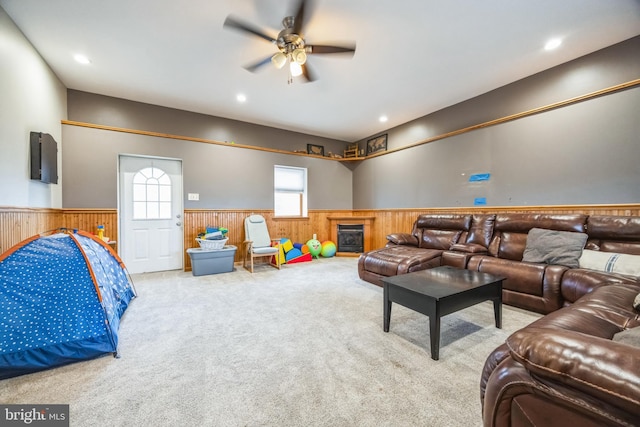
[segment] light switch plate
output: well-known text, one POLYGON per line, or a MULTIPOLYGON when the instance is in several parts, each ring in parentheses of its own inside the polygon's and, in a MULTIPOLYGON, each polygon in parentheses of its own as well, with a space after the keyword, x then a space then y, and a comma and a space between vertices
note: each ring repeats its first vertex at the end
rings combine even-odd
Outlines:
POLYGON ((199 193, 188 193, 188 200, 191 201, 199 201, 199 193))

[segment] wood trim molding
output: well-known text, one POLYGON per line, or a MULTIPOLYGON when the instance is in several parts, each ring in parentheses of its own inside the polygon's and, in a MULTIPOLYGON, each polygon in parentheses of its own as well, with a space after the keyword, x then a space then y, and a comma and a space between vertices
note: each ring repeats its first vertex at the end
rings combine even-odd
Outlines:
MULTIPOLYGON (((325 209, 309 210, 308 219, 282 219, 274 218, 272 209, 184 209, 184 263, 186 271, 190 269, 190 259, 185 249, 197 246, 195 239, 206 225, 222 225, 229 229, 229 244, 238 246, 236 261, 243 259, 241 249, 244 238, 244 217, 257 212, 264 216, 267 221, 272 237, 286 237, 295 242, 306 242, 313 234, 317 234, 318 240, 335 239, 332 233, 336 228, 335 223, 345 221, 369 222, 371 228, 366 233, 366 249, 383 247, 386 243, 386 235, 399 231, 409 232, 418 215, 425 213, 439 213, 450 214, 522 212, 559 213, 581 213, 593 215, 607 215, 640 216, 640 203, 630 204, 567 205, 544 206, 460 207, 385 209, 371 209, 337 210, 325 209)), ((69 208, 65 209, 0 206, 0 254, 26 238, 39 233, 62 227, 80 229, 93 232, 97 224, 105 225, 109 237, 115 240, 118 233, 118 217, 116 208, 93 209, 89 208, 69 208)))
POLYGON ((233 148, 241 148, 290 155, 310 157, 328 160, 338 160, 334 158, 283 150, 243 144, 230 143, 207 139, 180 135, 149 131, 140 130, 82 122, 66 120, 62 120, 60 124, 66 125, 89 128, 117 132, 171 139, 203 143, 222 146, 233 148))
POLYGON ((521 112, 438 135, 400 147, 362 157, 350 158, 334 158, 263 147, 241 144, 233 144, 225 142, 194 137, 157 132, 132 129, 67 120, 62 120, 60 124, 110 131, 187 141, 217 145, 234 148, 248 149, 289 155, 310 157, 341 162, 361 161, 397 152, 476 130, 504 123, 592 99, 635 87, 640 85, 640 79, 636 79, 627 82, 582 95, 521 112))
POLYGON ((596 91, 550 104, 485 122, 456 130, 435 136, 404 146, 367 156, 369 158, 380 156, 412 148, 439 140, 500 124, 567 106, 617 92, 632 88, 640 85, 640 79, 636 79, 628 82, 616 85, 596 91))

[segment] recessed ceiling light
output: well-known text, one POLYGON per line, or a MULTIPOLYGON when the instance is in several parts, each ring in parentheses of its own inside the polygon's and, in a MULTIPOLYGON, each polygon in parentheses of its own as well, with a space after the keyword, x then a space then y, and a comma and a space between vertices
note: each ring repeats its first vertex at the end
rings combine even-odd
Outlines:
POLYGON ((244 94, 238 94, 236 98, 238 102, 243 103, 245 102, 247 98, 246 97, 244 94))
POLYGON ((74 54, 74 59, 79 63, 86 65, 91 63, 91 61, 85 56, 80 54, 76 54, 75 56, 74 54))
POLYGON ((562 44, 562 40, 558 38, 556 38, 548 41, 544 46, 545 50, 553 50, 557 48, 562 44))
POLYGON ((388 121, 388 117, 384 115, 383 115, 379 117, 379 121, 383 123, 388 121))

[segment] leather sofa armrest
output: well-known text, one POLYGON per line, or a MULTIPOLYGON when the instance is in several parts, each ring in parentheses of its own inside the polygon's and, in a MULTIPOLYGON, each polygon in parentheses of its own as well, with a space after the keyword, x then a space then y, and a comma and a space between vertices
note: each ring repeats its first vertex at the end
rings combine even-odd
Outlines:
POLYGON ((640 348, 602 338, 568 330, 527 327, 510 335, 507 342, 512 358, 522 364, 533 376, 542 379, 547 383, 554 382, 570 387, 632 413, 640 413, 640 372, 637 367, 640 356, 640 348))
POLYGON ((418 238, 412 234, 406 233, 394 233, 386 236, 387 240, 391 243, 398 245, 406 245, 411 246, 418 247, 419 243, 418 238))
POLYGON ((457 244, 453 244, 450 249, 452 251, 462 252, 476 254, 486 254, 488 250, 487 248, 479 244, 469 243, 459 243, 457 244))

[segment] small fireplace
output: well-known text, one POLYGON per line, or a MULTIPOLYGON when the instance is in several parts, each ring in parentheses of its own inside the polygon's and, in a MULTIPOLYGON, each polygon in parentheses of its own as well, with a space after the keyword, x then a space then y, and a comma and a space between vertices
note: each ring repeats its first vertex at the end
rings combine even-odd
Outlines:
POLYGON ((364 224, 337 224, 337 252, 345 252, 360 253, 364 251, 364 224))

